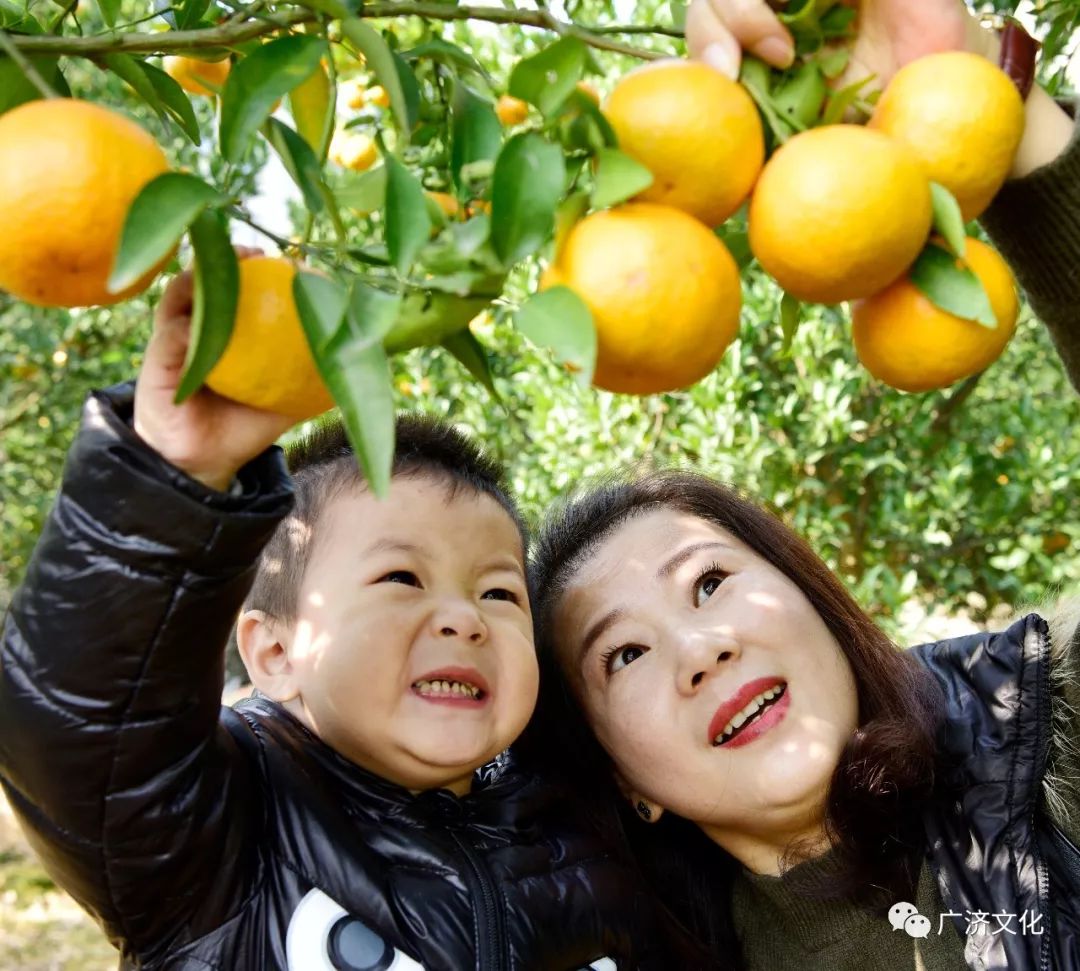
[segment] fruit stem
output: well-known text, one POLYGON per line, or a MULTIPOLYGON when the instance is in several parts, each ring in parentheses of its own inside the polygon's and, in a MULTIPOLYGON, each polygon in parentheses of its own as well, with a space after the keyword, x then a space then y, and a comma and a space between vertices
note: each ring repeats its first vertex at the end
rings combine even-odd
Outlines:
POLYGON ((41 94, 46 99, 59 97, 58 93, 47 83, 29 60, 17 48, 6 31, 0 30, 0 51, 7 55, 41 94))

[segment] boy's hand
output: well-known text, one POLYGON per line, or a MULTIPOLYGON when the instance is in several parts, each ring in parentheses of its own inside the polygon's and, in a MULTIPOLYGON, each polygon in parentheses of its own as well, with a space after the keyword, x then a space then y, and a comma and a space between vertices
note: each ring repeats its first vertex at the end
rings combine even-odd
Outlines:
MULTIPOLYGON (((851 63, 840 85, 873 74, 882 87, 900 67, 921 56, 937 51, 965 49, 996 58, 996 36, 979 25, 961 0, 863 0, 859 4, 858 30, 851 63)), ((765 0, 693 0, 687 15, 686 32, 689 53, 732 77, 737 77, 743 48, 776 67, 788 67, 794 55, 791 37, 765 0)))
MULTIPOLYGON (((212 489, 228 490, 238 470, 270 445, 296 421, 292 418, 246 406, 222 397, 204 387, 177 406, 174 401, 189 343, 193 295, 193 278, 189 270, 177 276, 168 285, 155 314, 153 331, 136 386, 134 410, 134 430, 144 441, 170 463, 212 489)), ((240 258, 259 254, 260 250, 237 247, 240 258)))

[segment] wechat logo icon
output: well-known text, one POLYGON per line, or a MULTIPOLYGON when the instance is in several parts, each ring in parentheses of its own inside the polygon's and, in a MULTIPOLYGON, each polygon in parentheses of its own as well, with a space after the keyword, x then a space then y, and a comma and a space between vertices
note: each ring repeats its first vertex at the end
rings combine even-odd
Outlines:
POLYGON ((920 914, 913 904, 906 902, 898 902, 891 907, 888 912, 888 919, 894 931, 903 930, 913 939, 925 938, 930 934, 931 923, 928 918, 920 914))

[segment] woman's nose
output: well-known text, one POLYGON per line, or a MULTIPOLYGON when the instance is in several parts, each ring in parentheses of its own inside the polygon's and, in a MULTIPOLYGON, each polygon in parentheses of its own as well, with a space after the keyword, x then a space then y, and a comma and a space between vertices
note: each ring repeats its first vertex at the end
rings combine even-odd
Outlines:
POLYGON ((463 599, 454 599, 442 602, 433 614, 432 625, 437 636, 449 638, 454 637, 474 643, 480 643, 487 639, 487 626, 476 607, 463 599))
POLYGON ((741 648, 733 633, 714 631, 690 631, 681 636, 678 644, 679 662, 677 677, 679 690, 685 694, 693 694, 708 677, 741 654, 741 648))

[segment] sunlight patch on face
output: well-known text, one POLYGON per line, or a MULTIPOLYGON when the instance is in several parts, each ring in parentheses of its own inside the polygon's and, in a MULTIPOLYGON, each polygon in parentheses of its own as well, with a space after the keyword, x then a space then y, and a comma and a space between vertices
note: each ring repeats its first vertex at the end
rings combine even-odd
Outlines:
POLYGON ((307 603, 314 607, 319 608, 325 605, 325 597, 320 592, 314 591, 307 596, 307 603))
POLYGON ((747 594, 747 600, 754 605, 770 610, 777 610, 781 608, 781 602, 775 595, 759 592, 752 592, 747 594))
POLYGON ((316 657, 324 653, 331 641, 330 635, 325 632, 317 632, 313 624, 307 620, 299 620, 297 623, 292 648, 294 656, 298 659, 316 657))

